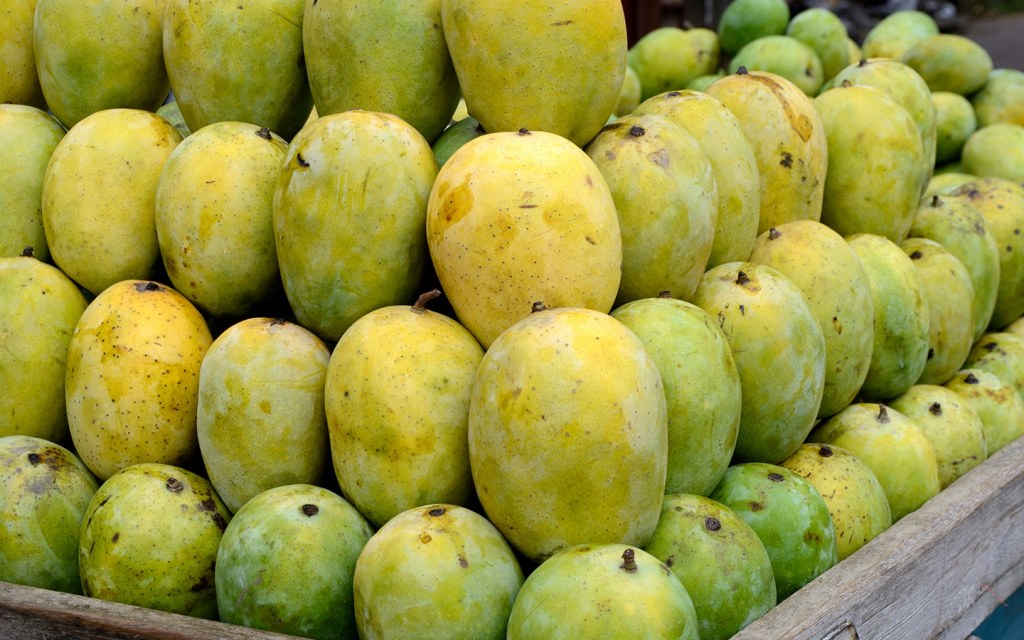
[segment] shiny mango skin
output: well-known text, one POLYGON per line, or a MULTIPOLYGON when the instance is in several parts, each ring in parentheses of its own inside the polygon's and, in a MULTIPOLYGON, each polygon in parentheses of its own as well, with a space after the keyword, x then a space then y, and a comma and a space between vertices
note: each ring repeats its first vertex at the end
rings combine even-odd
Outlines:
POLYGON ((43 183, 42 198, 43 227, 53 262, 94 296, 117 282, 129 279, 150 279, 155 277, 161 261, 155 222, 155 200, 158 181, 165 162, 182 138, 173 125, 154 113, 133 109, 108 109, 91 114, 66 133, 51 155, 43 183))
POLYGON ((411 125, 391 114, 354 110, 319 117, 293 138, 275 187, 273 213, 276 249, 285 295, 299 323, 329 342, 335 342, 354 321, 375 308, 406 302, 415 292, 427 254, 424 226, 428 197, 438 169, 430 145, 411 125))
POLYGON ((760 209, 758 234, 787 221, 802 219, 820 220, 828 160, 826 135, 822 121, 808 96, 792 82, 770 72, 750 71, 727 75, 708 86, 706 92, 729 108, 741 124, 754 150, 760 179, 760 209))
POLYGON ((476 492, 490 520, 522 555, 539 562, 561 549, 575 544, 607 542, 644 545, 657 524, 667 471, 667 412, 665 395, 658 368, 634 333, 609 315, 583 308, 555 308, 535 312, 506 330, 487 350, 474 380, 469 412, 469 454, 476 492))
POLYGON ((130 0, 126 2, 81 2, 77 0, 37 0, 34 18, 33 44, 38 77, 47 106, 68 130, 93 112, 115 108, 125 108, 154 111, 165 101, 170 89, 162 42, 162 30, 165 0, 130 0))
POLYGON ((0 66, 6 71, 0 78, 0 103, 20 104, 43 109, 45 104, 36 69, 33 42, 33 26, 36 0, 13 0, 5 2, 0 11, 0 40, 4 45, 0 52, 0 66))
POLYGON ((468 426, 470 391, 484 351, 470 332, 448 316, 424 308, 399 305, 374 310, 356 321, 335 345, 327 372, 325 397, 332 463, 342 494, 378 527, 399 513, 427 503, 467 504, 473 492, 468 447, 468 426))
POLYGON ((305 1, 302 28, 303 47, 313 98, 319 114, 325 115, 355 108, 394 114, 411 124, 432 144, 448 123, 460 98, 459 84, 441 27, 441 0, 425 0, 412 3, 396 0, 362 3, 305 1))
POLYGON ((152 281, 125 280, 110 287, 90 302, 77 324, 69 344, 65 382, 69 432, 80 458, 101 481, 135 463, 149 462, 182 465, 198 450, 196 423, 200 364, 213 339, 200 312, 175 290, 152 281))
POLYGON ((330 353, 321 339, 299 325, 280 319, 256 317, 243 320, 225 329, 210 346, 203 358, 199 373, 196 426, 198 443, 208 478, 228 507, 235 512, 257 493, 281 485, 323 482, 330 464, 328 435, 324 404, 324 384, 330 353))
POLYGON ((211 0, 165 0, 167 6, 162 28, 162 38, 170 84, 186 124, 192 132, 218 121, 241 121, 267 128, 289 141, 306 121, 313 104, 303 52, 303 28, 304 0, 244 0, 228 3, 211 0))
POLYGON ((77 322, 87 307, 87 300, 78 287, 58 269, 29 256, 13 258, 0 258, 0 345, 0 387, 6 390, 0 398, 0 436, 19 434, 47 439, 53 442, 64 442, 68 434, 64 381, 68 347, 77 322))
POLYGON ((957 393, 974 409, 983 422, 987 455, 990 456, 1003 447, 1024 434, 1024 399, 1012 384, 1003 380, 996 374, 988 370, 976 368, 964 368, 943 385, 957 393))
POLYGON ((986 50, 978 43, 962 35, 946 33, 940 33, 923 38, 912 45, 904 52, 900 60, 918 72, 928 85, 930 91, 948 91, 967 96, 973 94, 984 86, 993 67, 992 59, 986 50))
POLYGON ((548 307, 584 307, 607 313, 613 306, 620 285, 623 254, 621 231, 612 193, 601 172, 587 154, 560 135, 538 131, 488 133, 466 143, 449 158, 437 176, 430 193, 426 226, 429 254, 443 290, 460 321, 487 348, 501 332, 530 314, 533 303, 539 301, 548 307))
POLYGON ((487 132, 516 131, 522 128, 550 132, 564 137, 581 147, 597 134, 611 115, 618 100, 627 62, 627 34, 623 6, 618 0, 581 0, 569 3, 550 0, 523 0, 512 14, 504 4, 469 0, 441 0, 441 11, 443 30, 469 114, 479 120, 487 132))

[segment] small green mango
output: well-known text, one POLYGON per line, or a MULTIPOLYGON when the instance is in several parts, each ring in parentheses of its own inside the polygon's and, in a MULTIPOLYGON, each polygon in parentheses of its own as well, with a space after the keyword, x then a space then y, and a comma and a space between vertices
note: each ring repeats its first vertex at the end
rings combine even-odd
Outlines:
POLYGON ((937 166, 959 160, 963 146, 978 127, 978 120, 972 104, 962 95, 950 92, 932 92, 932 97, 936 114, 936 153, 935 160, 937 166))
POLYGON ((485 132, 479 122, 474 118, 467 116, 453 123, 440 134, 431 146, 438 168, 442 167, 456 150, 466 143, 484 134, 485 132))
POLYGON ((978 126, 982 127, 1001 122, 1024 125, 1024 71, 1015 69, 1001 68, 991 71, 984 86, 970 97, 970 103, 977 117, 978 126))
POLYGON ((901 56, 900 60, 918 72, 925 81, 931 91, 948 91, 967 96, 979 90, 986 84, 989 74, 993 69, 992 59, 987 51, 979 43, 962 35, 946 33, 941 33, 923 38, 912 45, 901 56))
POLYGON ((851 51, 848 45, 850 39, 845 25, 836 13, 823 7, 812 7, 794 15, 787 26, 786 34, 806 44, 814 50, 822 65, 823 80, 830 79, 851 63, 850 57, 851 51))
POLYGON ((965 368, 952 377, 944 386, 959 394, 981 419, 983 424, 987 455, 991 456, 995 452, 1024 434, 1024 399, 1011 383, 1003 381, 998 375, 988 370, 976 368, 965 368))
POLYGON ((822 63, 814 49, 804 42, 788 35, 769 35, 757 39, 747 44, 734 55, 730 61, 728 69, 729 73, 735 73, 741 68, 751 71, 771 72, 785 78, 797 86, 808 96, 814 96, 823 84, 825 77, 822 63))
POLYGON ((737 0, 728 4, 719 19, 717 28, 722 50, 734 55, 750 42, 763 37, 783 34, 790 20, 789 5, 782 0, 737 0))
POLYGON ((642 36, 628 51, 627 60, 628 67, 634 70, 639 79, 641 88, 640 101, 646 100, 653 96, 669 91, 682 89, 691 81, 705 72, 706 68, 699 60, 697 48, 686 30, 677 26, 665 26, 653 30, 642 36))

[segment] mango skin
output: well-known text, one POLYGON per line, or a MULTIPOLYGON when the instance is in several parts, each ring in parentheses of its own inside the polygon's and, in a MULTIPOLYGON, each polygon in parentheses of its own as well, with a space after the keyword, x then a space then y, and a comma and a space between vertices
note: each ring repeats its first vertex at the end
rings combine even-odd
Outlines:
POLYGON ((931 91, 948 91, 966 96, 972 94, 984 86, 993 67, 992 60, 987 51, 978 43, 962 35, 943 33, 926 37, 916 42, 903 53, 901 60, 920 74, 931 91))
POLYGON ((773 73, 785 78, 797 86, 807 95, 814 97, 824 82, 825 78, 822 63, 814 49, 806 43, 788 35, 772 35, 759 38, 747 44, 734 55, 729 64, 728 71, 735 74, 741 67, 749 71, 761 71, 773 73))
POLYGON ((0 436, 0 516, 6 524, 0 531, 0 580, 8 582, 75 594, 82 593, 78 560, 78 534, 84 514, 93 495, 100 484, 75 454, 62 446, 45 439, 24 435, 0 436))
POLYGON ((203 358, 199 373, 196 412, 196 435, 207 476, 227 506, 234 512, 260 492, 282 485, 323 482, 330 464, 329 441, 324 405, 324 386, 330 354, 326 345, 311 332, 296 324, 279 319, 256 317, 243 320, 225 329, 210 346, 203 358))
POLYGON ((512 640, 556 640, 582 637, 626 640, 637 637, 638 630, 643 629, 643 637, 651 639, 697 640, 699 623, 692 601, 679 579, 658 559, 641 549, 619 544, 581 544, 561 551, 547 560, 530 574, 521 588, 511 612, 507 639, 512 640), (628 553, 632 553, 632 564, 627 564, 628 553))
POLYGON ((158 181, 165 162, 182 138, 173 125, 154 113, 132 109, 108 109, 89 115, 65 134, 50 157, 42 188, 42 212, 44 231, 53 262, 70 277, 95 296, 114 283, 129 279, 151 279, 157 276, 160 257, 155 221, 155 200, 158 181))
POLYGON ((596 135, 611 115, 618 100, 626 65, 627 49, 626 23, 622 4, 617 0, 583 0, 571 3, 553 3, 546 0, 524 0, 511 15, 504 5, 463 0, 441 0, 441 11, 443 32, 469 113, 480 121, 487 132, 516 131, 522 128, 550 132, 564 137, 581 147, 596 135))
POLYGON ((54 442, 64 442, 68 434, 64 379, 69 345, 76 325, 87 306, 87 300, 78 287, 55 267, 28 256, 15 258, 0 258, 0 341, 4 346, 0 359, 0 387, 6 390, 0 398, 0 437, 18 434, 41 438, 54 442))
POLYGON ((91 301, 79 320, 69 343, 65 378, 68 421, 71 438, 81 459, 101 481, 135 463, 154 462, 177 465, 185 464, 198 449, 196 426, 200 364, 213 339, 203 317, 185 298, 171 288, 151 281, 127 280, 112 286, 91 301))
POLYGON ((666 26, 652 30, 641 37, 627 52, 627 64, 629 69, 633 69, 640 82, 640 101, 667 91, 682 89, 692 80, 705 72, 705 67, 700 63, 698 50, 688 30, 675 26, 666 26))
POLYGON ((384 638, 406 638, 413 640, 436 638, 438 629, 444 629, 444 637, 459 640, 505 638, 507 622, 515 599, 524 581, 518 560, 506 541, 487 519, 473 511, 456 505, 432 504, 405 511, 391 519, 370 538, 357 559, 354 577, 354 603, 359 637, 365 640, 380 640, 384 638))
POLYGON ((760 38, 784 33, 791 17, 788 4, 779 0, 741 0, 727 4, 719 20, 717 30, 723 50, 730 54, 735 54, 750 42, 760 38))
POLYGON ((880 21, 868 32, 863 42, 863 54, 865 58, 888 58, 899 60, 908 49, 919 40, 939 33, 939 28, 934 19, 927 12, 916 10, 901 10, 888 15, 880 21))
POLYGON ((825 383, 826 344, 822 331, 805 296, 789 278, 774 268, 749 262, 718 265, 704 274, 692 302, 711 316, 726 335, 740 376, 742 406, 734 460, 776 463, 787 457, 802 443, 814 424, 822 399, 825 383))
POLYGON ((419 307, 396 305, 372 311, 356 321, 335 345, 327 371, 325 398, 333 468, 343 495, 377 527, 401 512, 431 502, 466 504, 474 493, 468 447, 468 424, 471 388, 484 351, 469 331, 447 316, 419 307))
POLYGON ((303 51, 303 30, 304 0, 242 0, 236 3, 226 3, 209 0, 167 0, 162 29, 162 38, 170 84, 185 121, 191 132, 218 121, 241 121, 267 128, 289 141, 306 121, 313 103, 303 51))
POLYGON ((584 307, 607 313, 613 306, 620 284, 623 259, 622 236, 612 193, 601 172, 587 154, 560 135, 540 131, 490 133, 470 141, 452 155, 437 176, 429 195, 426 229, 430 257, 444 291, 459 320, 487 348, 501 332, 530 314, 533 303, 539 301, 548 307, 584 307))
POLYGON ((467 116, 451 124, 436 138, 431 147, 439 168, 443 166, 454 152, 467 142, 486 133, 479 122, 474 118, 467 116))
POLYGON ((207 480, 182 468, 158 463, 142 463, 126 468, 103 482, 90 501, 82 521, 78 554, 84 596, 207 619, 217 619, 217 607, 214 570, 219 544, 232 516, 207 480))
POLYGON ((849 37, 846 27, 837 14, 823 7, 812 7, 795 14, 787 25, 786 34, 810 46, 816 53, 822 65, 823 79, 828 80, 849 64, 857 61, 850 59, 851 50, 848 45, 849 37))
POLYGON ((613 112, 615 116, 620 117, 631 113, 641 103, 641 86, 639 77, 634 69, 627 65, 624 75, 619 99, 613 112))
POLYGON ((557 308, 536 312, 507 329, 486 351, 475 378, 471 396, 468 428, 471 469, 478 497, 489 518, 516 549, 533 561, 542 561, 560 549, 577 544, 611 542, 643 546, 656 526, 667 475, 667 406, 659 371, 640 340, 619 321, 603 313, 583 308, 557 308))
POLYGON ((1024 434, 1024 399, 1012 384, 1003 380, 996 374, 986 369, 966 368, 960 371, 943 385, 958 394, 970 405, 982 420, 987 454, 989 456, 1024 434))
POLYGON ((36 69, 33 42, 33 26, 36 0, 19 0, 11 2, 5 2, 0 14, 0 40, 4 45, 0 52, 0 67, 5 68, 5 73, 0 79, 0 103, 20 104, 43 109, 45 104, 36 69))
POLYGON ((162 43, 162 28, 165 0, 131 0, 127 2, 79 2, 75 0, 37 0, 33 25, 33 45, 39 82, 48 107, 65 128, 69 129, 90 114, 107 109, 124 108, 154 111, 163 103, 170 90, 162 43))
POLYGON ((974 369, 984 369, 995 373, 1002 380, 1012 385, 1024 398, 1024 337, 1008 332, 994 332, 984 334, 972 347, 965 362, 964 367, 974 369))
POLYGON ((983 177, 989 176, 1012 180, 1024 178, 1024 126, 1011 123, 996 123, 976 130, 966 140, 961 151, 961 160, 964 172, 983 177))
POLYGON ((977 117, 978 126, 982 127, 1001 122, 1024 125, 1024 70, 1000 68, 991 70, 984 86, 969 98, 973 110, 977 117))
POLYGON ((50 256, 42 219, 42 189, 47 167, 50 157, 65 133, 64 128, 49 114, 34 107, 16 104, 0 104, 0 145, 5 151, 0 158, 0 196, 4 203, 4 214, 0 219, 0 257, 20 256, 27 247, 33 248, 33 255, 40 260, 49 262, 50 256))
POLYGON ((235 513, 224 532, 216 557, 215 583, 220 621, 245 627, 326 640, 356 637, 352 587, 355 565, 359 554, 373 533, 373 529, 356 509, 340 496, 324 488, 306 484, 290 484, 269 489, 258 494, 235 513))
POLYGON ((329 342, 335 342, 356 319, 376 308, 400 303, 412 296, 419 281, 427 250, 423 229, 431 186, 438 172, 430 145, 412 126, 392 114, 355 110, 320 117, 293 138, 275 187, 273 213, 276 251, 286 297, 299 323, 329 342))
POLYGON ((958 160, 965 143, 978 128, 979 122, 973 104, 960 94, 939 91, 931 93, 936 113, 936 151, 935 160, 937 166, 958 160))

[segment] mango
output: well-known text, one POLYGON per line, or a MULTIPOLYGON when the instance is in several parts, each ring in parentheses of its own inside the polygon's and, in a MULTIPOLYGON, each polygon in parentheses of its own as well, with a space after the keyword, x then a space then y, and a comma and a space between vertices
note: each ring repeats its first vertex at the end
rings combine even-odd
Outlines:
POLYGON ((628 114, 635 110, 641 101, 642 93, 642 88, 638 74, 633 68, 627 65, 623 78, 619 99, 613 111, 614 116, 620 117, 628 114))
POLYGON ((983 87, 969 97, 970 103, 977 117, 978 125, 982 127, 1001 122, 1024 125, 1024 71, 1006 68, 999 68, 991 71, 983 87))
POLYGON ((965 143, 978 127, 978 120, 975 110, 970 101, 960 94, 939 91, 931 93, 936 113, 936 148, 935 163, 940 165, 958 160, 965 143))
POLYGON ((824 7, 812 7, 795 14, 787 25, 786 34, 812 48, 821 62, 824 80, 828 80, 852 62, 850 58, 851 50, 847 44, 850 40, 846 26, 836 13, 824 7))
POLYGON ((849 56, 849 64, 857 64, 865 57, 860 46, 853 38, 847 37, 847 48, 849 56))
POLYGON ((157 109, 156 113, 172 124, 181 135, 184 138, 189 136, 191 132, 182 114, 176 99, 172 99, 157 109))
POLYGON ((1002 380, 1012 385, 1024 398, 1024 337, 1008 332, 994 332, 984 334, 972 347, 963 367, 973 369, 984 369, 996 374, 1002 380))
POLYGON ((933 17, 926 12, 914 9, 905 9, 890 13, 872 27, 863 40, 863 54, 865 58, 888 58, 899 60, 908 49, 919 40, 939 33, 939 28, 933 17))
POLYGON ((814 49, 802 41, 787 35, 769 35, 757 39, 745 45, 731 58, 728 69, 729 73, 735 73, 741 68, 751 71, 771 72, 789 80, 809 96, 814 96, 823 84, 825 79, 822 63, 814 49))
POLYGON ((5 43, 0 53, 0 65, 7 71, 0 79, 0 104, 19 104, 43 109, 45 104, 36 69, 33 41, 33 23, 36 4, 36 0, 27 0, 15 2, 6 2, 0 12, 0 42, 5 43))
POLYGON ((940 171, 938 167, 935 173, 929 182, 928 188, 925 193, 925 197, 930 197, 936 195, 947 195, 951 194, 964 184, 977 180, 978 176, 973 175, 962 172, 962 166, 958 169, 954 169, 947 171, 940 171))
POLYGON ((947 91, 964 95, 969 95, 979 90, 986 84, 989 74, 993 69, 992 59, 983 46, 969 38, 959 34, 941 33, 923 38, 912 45, 903 53, 900 60, 918 72, 925 81, 931 91, 947 91))
POLYGON ((705 92, 706 88, 713 82, 726 75, 725 70, 719 70, 714 73, 700 76, 694 79, 686 85, 685 90, 692 91, 705 92))
POLYGON ((1024 179, 1024 126, 1011 123, 996 123, 977 129, 967 138, 961 150, 961 161, 965 172, 981 177, 995 177, 1011 180, 1024 179))
POLYGON ((717 28, 722 50, 730 54, 735 54, 750 42, 763 37, 783 34, 790 20, 790 12, 788 4, 782 0, 738 0, 728 4, 719 19, 717 28))
POLYGON ((479 122, 474 118, 468 116, 451 125, 440 134, 431 146, 438 167, 442 167, 456 150, 469 141, 484 134, 485 132, 479 122))
POLYGON ((960 395, 982 420, 987 454, 991 455, 1024 434, 1024 399, 1012 384, 1004 381, 996 374, 986 369, 972 368, 964 368, 943 385, 960 395))
POLYGON ((668 91, 682 89, 692 80, 702 74, 703 69, 698 63, 698 52, 696 47, 692 45, 686 30, 677 26, 664 26, 652 30, 642 36, 627 52, 627 67, 633 69, 640 82, 640 101, 646 100, 651 97, 668 91))

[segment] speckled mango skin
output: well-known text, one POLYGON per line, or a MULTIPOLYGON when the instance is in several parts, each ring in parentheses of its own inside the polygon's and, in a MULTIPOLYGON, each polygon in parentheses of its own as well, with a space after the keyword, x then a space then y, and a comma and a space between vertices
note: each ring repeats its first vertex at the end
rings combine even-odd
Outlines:
POLYGON ((742 402, 740 377, 727 338, 711 316, 695 305, 678 299, 660 297, 633 301, 612 311, 611 315, 639 337, 659 370, 666 396, 668 416, 668 468, 664 492, 708 495, 726 471, 736 446, 742 402))
POLYGON ((576 307, 538 311, 509 328, 486 352, 474 381, 469 412, 469 450, 473 479, 481 504, 492 522, 518 551, 538 562, 562 548, 578 544, 613 542, 642 546, 656 526, 667 473, 667 414, 665 394, 658 369, 639 339, 618 320, 596 311, 576 307))
POLYGON ((650 640, 697 640, 699 624, 692 600, 680 581, 660 560, 639 548, 610 543, 593 545, 583 544, 564 549, 544 562, 531 573, 518 594, 509 619, 508 640, 567 640, 575 638, 601 638, 624 640, 643 638, 650 640), (632 552, 632 564, 627 564, 626 551, 632 552))
POLYGON ((0 397, 0 437, 17 434, 38 437, 54 442, 64 442, 68 434, 64 382, 69 342, 76 325, 87 306, 86 299, 77 286, 55 267, 27 256, 14 258, 0 258, 0 345, 0 385, 5 391, 0 397))
POLYGON ((917 71, 926 82, 931 91, 948 91, 964 95, 972 94, 984 86, 993 67, 992 60, 987 51, 978 43, 962 35, 946 33, 940 33, 923 38, 912 45, 902 54, 901 61, 917 71))
POLYGON ((232 516, 207 480, 184 469, 159 463, 142 463, 126 468, 103 482, 92 498, 84 515, 80 531, 79 556, 83 592, 86 596, 206 619, 217 619, 217 608, 214 570, 219 544, 232 516))
POLYGON ((627 54, 627 33, 623 7, 617 0, 582 0, 570 3, 535 0, 520 2, 513 15, 501 3, 482 3, 469 0, 441 0, 443 31, 469 114, 479 120, 487 132, 516 131, 522 128, 551 132, 564 137, 581 147, 597 134, 612 113, 618 100, 625 71, 627 54))
POLYGON ((820 220, 828 163, 827 144, 824 126, 810 98, 791 82, 771 72, 751 71, 727 75, 708 86, 706 92, 729 108, 741 124, 754 150, 760 182, 760 206, 758 234, 786 222, 799 219, 820 220))
POLYGON ((76 449, 83 462, 102 480, 135 463, 150 462, 183 465, 198 449, 196 426, 200 364, 213 339, 203 317, 183 296, 166 286, 150 281, 126 280, 110 287, 90 302, 74 329, 68 349, 65 383, 69 430, 76 449))
POLYGON ((828 506, 836 533, 837 557, 840 562, 891 526, 892 518, 885 492, 874 473, 865 463, 848 451, 838 446, 807 442, 779 465, 798 474, 812 484, 828 506))
POLYGON ((36 0, 15 0, 6 2, 0 10, 0 54, 0 66, 6 70, 0 78, 0 103, 27 105, 42 109, 45 104, 36 69, 32 35, 36 0))
POLYGON ((646 100, 637 107, 636 113, 657 113, 666 117, 689 132, 698 143, 711 164, 719 197, 719 208, 707 268, 734 261, 742 261, 748 258, 757 234, 760 209, 760 192, 758 168, 753 148, 736 116, 718 100, 701 91, 684 90, 663 93, 646 100))
POLYGON ((459 82, 442 31, 441 0, 428 0, 412 3, 396 0, 362 3, 305 1, 302 34, 308 75, 314 101, 320 114, 325 115, 355 108, 395 114, 416 128, 428 141, 433 142, 448 123, 460 99, 459 82))
POLYGON ((82 462, 68 449, 44 439, 22 435, 0 437, 0 517, 6 526, 0 528, 0 581, 77 594, 82 592, 78 560, 78 538, 83 515, 99 484, 82 462))
POLYGON ((873 472, 884 489, 894 523, 915 510, 940 491, 941 487, 936 456, 934 448, 917 423, 898 411, 876 403, 854 403, 817 426, 808 437, 807 441, 837 446, 848 451, 864 462, 873 472))
POLYGON ((323 482, 330 463, 328 435, 324 404, 324 386, 330 353, 323 341, 299 325, 284 320, 260 317, 246 319, 228 328, 213 342, 203 358, 199 373, 196 426, 198 444, 209 479, 227 506, 235 512, 256 494, 279 485, 323 482))
POLYGON ((373 533, 371 526, 355 508, 340 496, 324 488, 306 484, 294 484, 272 488, 258 494, 234 514, 225 531, 218 548, 215 581, 220 622, 323 640, 343 640, 356 637, 352 587, 355 565, 359 554, 373 533))
POLYGON ((823 396, 825 381, 826 344, 822 331, 806 298, 792 281, 774 268, 749 262, 734 262, 717 266, 705 273, 697 289, 693 302, 710 315, 726 335, 740 376, 742 404, 739 430, 734 457, 737 461, 780 462, 798 447, 813 427, 823 396))
POLYGON ((867 86, 850 85, 833 88, 814 99, 814 104, 823 122, 828 142, 829 158, 821 217, 821 221, 843 235, 855 233, 874 233, 898 242, 906 236, 917 208, 921 192, 920 167, 922 163, 923 150, 920 135, 914 121, 905 109, 881 90, 867 86))
POLYGON ((32 247, 34 256, 43 261, 49 261, 49 251, 42 222, 41 201, 42 188, 49 158, 66 131, 52 116, 37 108, 18 104, 1 104, 0 109, 0 147, 5 150, 0 159, 0 198, 4 203, 4 214, 0 218, 0 257, 20 256, 27 247, 32 247))
POLYGON ((518 560, 506 541, 487 519, 473 511, 456 505, 436 504, 422 506, 398 514, 378 530, 365 545, 357 560, 354 575, 354 598, 357 629, 362 640, 401 638, 412 640, 436 638, 439 632, 453 640, 498 640, 506 637, 506 626, 513 603, 524 581, 518 560))
POLYGON ((327 373, 326 390, 327 421, 330 431, 331 457, 342 494, 378 527, 399 513, 430 502, 466 504, 474 492, 469 460, 467 426, 472 385, 484 351, 469 331, 447 316, 426 309, 400 305, 374 310, 353 324, 334 348, 327 373))
POLYGON ((408 302, 418 284, 427 252, 424 224, 428 197, 438 170, 430 145, 412 126, 392 114, 355 110, 319 117, 292 140, 276 185, 273 204, 273 219, 277 255, 285 293, 298 322, 329 342, 335 342, 354 321, 375 308, 408 302))
POLYGON ((690 300, 710 256, 719 208, 719 192, 711 164, 698 143, 687 131, 660 114, 629 114, 606 126, 584 149, 603 175, 613 196, 622 238, 622 273, 616 304, 652 297, 666 290, 681 299, 690 300))
POLYGON ((964 367, 974 369, 984 369, 996 374, 1002 380, 1012 385, 1024 398, 1024 337, 1008 332, 994 332, 984 334, 972 347, 967 357, 964 367))
POLYGON ((943 385, 957 393, 974 409, 983 422, 987 455, 991 456, 995 452, 1024 434, 1024 400, 1012 385, 990 371, 976 368, 964 368, 943 385))
POLYGON ((162 43, 162 27, 166 0, 129 0, 125 2, 80 2, 76 0, 37 0, 33 25, 33 45, 38 78, 47 106, 61 123, 68 129, 92 113, 106 109, 125 108, 154 111, 163 103, 170 90, 162 43))
POLYGON ((686 494, 668 494, 664 498, 661 516, 653 537, 643 549, 667 565, 680 580, 687 591, 697 612, 700 640, 726 640, 763 615, 777 603, 777 596, 770 558, 754 530, 731 509, 710 498, 686 494))
POLYGON ((162 38, 170 84, 185 121, 191 132, 218 121, 241 121, 267 127, 286 140, 290 140, 306 121, 313 104, 303 52, 303 30, 304 0, 244 0, 228 3, 211 0, 167 0, 162 29, 162 38))
POLYGON ((161 172, 156 190, 155 221, 161 258, 173 286, 206 313, 219 317, 242 317, 280 291, 281 287, 276 253, 272 211, 276 181, 288 149, 286 141, 264 128, 243 122, 218 122, 194 131, 172 151, 161 172))
POLYGON ((158 181, 165 162, 182 138, 173 125, 154 113, 132 109, 108 109, 88 116, 65 134, 50 157, 42 188, 42 216, 45 235, 53 261, 70 277, 94 295, 121 280, 154 278, 160 263, 159 246, 155 223, 155 200, 158 181))
POLYGON ((584 307, 607 313, 613 306, 621 280, 623 256, 621 232, 613 196, 601 172, 588 155, 565 138, 543 131, 489 133, 470 141, 453 154, 439 172, 430 193, 426 226, 430 256, 443 290, 460 321, 487 348, 501 332, 530 314, 533 303, 539 301, 548 307, 584 307))

